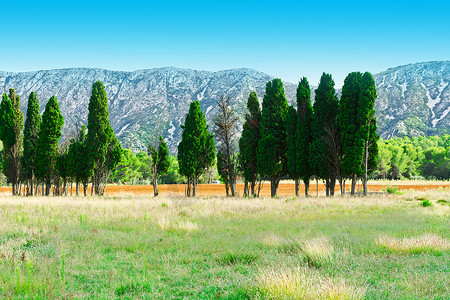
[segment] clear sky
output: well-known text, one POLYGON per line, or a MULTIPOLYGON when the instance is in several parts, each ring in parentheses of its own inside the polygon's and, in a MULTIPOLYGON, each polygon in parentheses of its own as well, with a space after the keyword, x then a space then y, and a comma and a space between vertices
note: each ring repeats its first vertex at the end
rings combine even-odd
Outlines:
POLYGON ((423 1, 419 3, 412 1, 265 1, 130 1, 121 2, 107 1, 30 1, 2 1, 0 24, 1 39, 0 46, 0 70, 13 72, 72 67, 97 67, 106 69, 130 71, 141 69, 170 66, 213 71, 242 67, 249 67, 295 83, 303 76, 307 76, 311 84, 316 85, 322 72, 331 73, 339 87, 349 72, 358 70, 376 73, 403 64, 436 60, 450 60, 450 3, 446 1, 423 1))

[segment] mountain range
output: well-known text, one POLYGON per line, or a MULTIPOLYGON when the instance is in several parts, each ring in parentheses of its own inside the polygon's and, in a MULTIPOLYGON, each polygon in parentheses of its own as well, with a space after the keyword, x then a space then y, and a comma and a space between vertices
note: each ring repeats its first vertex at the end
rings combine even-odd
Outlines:
MULTIPOLYGON (((244 68, 212 72, 167 67, 129 72, 87 68, 76 68, 15 73, 9 72, 0 72, 0 92, 7 93, 9 88, 14 88, 22 100, 21 107, 25 114, 29 94, 33 91, 37 94, 42 112, 48 99, 53 95, 57 97, 65 122, 63 132, 66 138, 77 124, 86 124, 89 100, 93 83, 98 80, 104 83, 109 101, 110 122, 122 145, 135 151, 146 150, 148 145, 156 142, 156 137, 161 135, 166 139, 171 153, 176 153, 177 145, 181 138, 181 128, 191 100, 199 100, 210 127, 217 110, 217 102, 222 95, 230 98, 242 121, 246 110, 246 103, 250 91, 256 91, 261 102, 263 97, 266 83, 274 77, 252 69, 244 68)), ((389 69, 374 76, 377 88, 376 113, 378 121, 378 129, 381 137, 429 135, 449 132, 450 126, 450 61, 413 64, 389 69)), ((290 104, 295 104, 296 84, 284 82, 286 97, 290 104)))

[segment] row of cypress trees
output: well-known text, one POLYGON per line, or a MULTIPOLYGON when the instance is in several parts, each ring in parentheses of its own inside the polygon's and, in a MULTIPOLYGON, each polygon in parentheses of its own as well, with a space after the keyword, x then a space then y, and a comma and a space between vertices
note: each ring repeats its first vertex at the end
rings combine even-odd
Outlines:
POLYGON ((67 183, 75 181, 77 196, 80 182, 84 187, 84 192, 86 196, 88 183, 92 181, 92 192, 99 195, 103 194, 109 174, 114 170, 120 160, 122 153, 122 148, 114 134, 109 121, 108 102, 105 88, 102 82, 98 81, 93 84, 89 105, 87 133, 84 124, 81 129, 77 128, 77 134, 60 148, 59 142, 64 121, 56 97, 52 96, 45 106, 45 109, 41 117, 39 103, 36 95, 33 91, 29 97, 25 123, 25 127, 23 121, 23 115, 20 109, 20 98, 15 93, 14 89, 10 89, 9 96, 4 93, 0 107, 0 139, 3 143, 2 168, 5 175, 12 184, 12 195, 24 194, 29 195, 38 194, 38 182, 42 186, 41 191, 42 195, 49 195, 52 187, 55 195, 67 194, 67 183), (24 183, 24 189, 22 193, 22 183, 24 183))
POLYGON ((247 105, 248 111, 239 143, 240 153, 240 160, 242 167, 246 193, 253 195, 259 194, 256 184, 264 178, 271 181, 271 195, 276 197, 279 181, 287 176, 295 180, 295 194, 299 194, 299 179, 304 180, 306 196, 309 191, 309 181, 313 177, 324 180, 327 195, 334 195, 336 180, 340 183, 341 194, 345 193, 345 179, 352 179, 351 194, 355 194, 356 180, 363 178, 365 196, 367 192, 367 175, 376 168, 376 159, 378 152, 374 105, 376 97, 376 91, 374 79, 370 73, 353 72, 349 74, 345 80, 340 100, 337 96, 334 86, 334 82, 330 74, 323 73, 315 93, 314 105, 311 104, 311 91, 307 78, 302 78, 297 89, 297 108, 288 105, 281 80, 275 79, 267 83, 261 111, 256 93, 250 92, 247 105))

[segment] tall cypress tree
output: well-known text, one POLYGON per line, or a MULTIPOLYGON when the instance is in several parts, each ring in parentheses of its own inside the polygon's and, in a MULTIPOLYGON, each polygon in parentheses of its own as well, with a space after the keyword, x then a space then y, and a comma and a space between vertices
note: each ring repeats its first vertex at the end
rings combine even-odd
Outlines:
POLYGON ((284 91, 283 85, 281 79, 275 79, 266 83, 266 92, 263 101, 260 128, 260 139, 258 143, 257 156, 258 172, 264 176, 270 177, 271 183, 271 197, 276 196, 279 182, 283 176, 287 174, 287 162, 286 153, 287 149, 286 136, 285 119, 288 106, 284 91))
POLYGON ((363 126, 361 126, 361 133, 358 135, 364 137, 364 155, 363 168, 364 172, 363 183, 363 190, 365 197, 367 194, 367 182, 369 173, 375 169, 376 162, 378 154, 378 149, 377 142, 379 137, 376 132, 377 126, 374 107, 377 96, 375 82, 371 73, 365 72, 362 77, 361 86, 362 84, 361 93, 361 102, 358 116, 365 119, 363 126))
POLYGON ((71 143, 69 147, 68 154, 69 173, 74 177, 76 184, 76 195, 79 196, 79 184, 82 183, 83 184, 84 196, 87 196, 87 190, 89 179, 92 174, 92 170, 90 166, 89 161, 86 157, 88 156, 85 130, 86 132, 86 126, 82 124, 81 130, 77 134, 76 138, 71 143))
POLYGON ((36 168, 36 177, 44 182, 46 186, 45 195, 49 195, 51 186, 51 181, 57 174, 57 159, 59 155, 58 148, 58 142, 61 136, 61 132, 64 122, 63 117, 59 109, 59 105, 55 96, 52 96, 46 105, 45 110, 42 116, 42 122, 40 128, 39 135, 36 144, 35 164, 36 168))
POLYGON ((338 112, 338 100, 334 86, 334 82, 330 74, 323 73, 318 87, 315 91, 315 101, 313 107, 314 112, 313 123, 313 139, 310 150, 314 172, 318 177, 326 180, 326 191, 327 195, 334 195, 335 182, 339 174, 340 167, 339 156, 339 147, 338 112))
POLYGON ((29 182, 28 191, 28 195, 33 195, 34 187, 33 187, 35 179, 35 159, 36 145, 42 119, 40 113, 39 102, 36 95, 33 91, 29 97, 27 109, 26 118, 24 129, 24 145, 22 161, 22 167, 24 179, 25 179, 29 182))
POLYGON ((248 112, 245 117, 245 122, 243 126, 243 130, 239 142, 239 146, 242 166, 243 168, 243 175, 246 182, 250 183, 251 193, 254 197, 256 195, 255 188, 256 183, 260 176, 259 175, 257 167, 257 150, 260 137, 260 129, 261 113, 259 101, 256 92, 252 91, 249 96, 247 104, 248 112))
POLYGON ((362 74, 359 72, 352 72, 345 78, 340 102, 339 113, 339 119, 341 135, 341 144, 343 156, 341 167, 343 173, 347 177, 351 178, 352 182, 351 189, 351 195, 355 193, 356 179, 363 175, 363 171, 362 164, 364 152, 364 136, 358 133, 360 130, 365 118, 358 114, 363 111, 359 107, 362 95, 361 88, 362 74))
POLYGON ((113 165, 117 165, 120 158, 113 154, 121 153, 121 147, 116 138, 109 122, 108 101, 106 91, 102 82, 98 81, 93 84, 89 105, 88 120, 88 133, 86 139, 87 151, 91 169, 93 174, 92 180, 95 194, 100 195, 104 193, 105 186, 113 165))
POLYGON ((374 169, 373 164, 376 164, 376 158, 378 150, 376 143, 378 137, 376 133, 376 120, 374 114, 374 105, 376 97, 376 92, 375 83, 371 74, 367 72, 363 74, 359 72, 352 72, 345 79, 341 97, 339 114, 341 137, 342 152, 343 156, 341 165, 342 171, 346 176, 352 179, 351 195, 355 194, 355 189, 357 178, 364 177, 364 193, 367 194, 367 174, 374 169))
POLYGON ((297 172, 297 151, 296 142, 297 122, 298 124, 297 116, 297 112, 291 104, 288 108, 286 118, 286 122, 287 144, 287 167, 290 178, 295 180, 295 195, 298 196, 299 188, 299 176, 297 172))
POLYGON ((196 196, 196 190, 199 177, 204 173, 206 169, 214 164, 216 150, 214 140, 214 136, 209 132, 204 115, 200 108, 200 102, 198 101, 191 102, 189 111, 186 116, 185 125, 183 126, 182 139, 178 147, 178 157, 180 174, 187 177, 188 183, 187 196, 196 196), (192 195, 190 192, 190 186, 192 183, 192 195))
POLYGON ((9 89, 9 96, 3 95, 1 110, 1 132, 2 140, 4 140, 3 163, 3 172, 12 185, 12 194, 16 196, 19 192, 20 179, 23 135, 22 137, 23 123, 23 114, 20 109, 20 97, 16 95, 14 89, 9 89))
POLYGON ((297 100, 297 107, 298 119, 296 137, 297 159, 296 157, 297 171, 296 169, 298 175, 303 181, 305 185, 305 196, 308 196, 309 188, 309 179, 313 174, 312 170, 310 149, 312 141, 312 129, 313 109, 311 103, 311 92, 309 84, 305 76, 303 77, 299 83, 296 96, 297 100))

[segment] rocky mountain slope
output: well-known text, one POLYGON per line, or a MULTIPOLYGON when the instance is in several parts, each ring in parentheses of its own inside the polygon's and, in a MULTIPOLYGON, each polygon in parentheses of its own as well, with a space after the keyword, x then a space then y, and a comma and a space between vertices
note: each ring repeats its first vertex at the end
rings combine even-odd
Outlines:
POLYGON ((379 134, 384 138, 389 138, 395 136, 411 136, 441 134, 450 132, 450 61, 443 62, 433 62, 413 64, 389 69, 387 71, 374 75, 376 83, 378 96, 376 104, 379 134))
MULTIPOLYGON (((170 151, 174 154, 181 135, 181 128, 191 100, 200 100, 202 108, 210 125, 217 111, 216 104, 222 94, 229 96, 241 117, 243 117, 247 98, 250 91, 255 90, 262 101, 266 84, 272 76, 250 69, 235 69, 216 72, 199 71, 169 67, 164 68, 126 72, 98 69, 78 68, 15 73, 0 72, 0 93, 7 92, 9 88, 15 88, 22 101, 22 110, 26 111, 28 96, 32 91, 37 93, 42 112, 47 101, 52 95, 56 96, 65 119, 64 132, 68 135, 77 122, 86 124, 89 99, 93 82, 100 80, 105 85, 109 101, 110 120, 115 133, 124 146, 136 150, 145 150, 148 144, 154 142, 156 136, 163 135, 168 142, 170 151)), ((380 136, 386 138, 394 136, 436 134, 447 132, 450 127, 450 62, 430 62, 397 67, 375 75, 378 93, 376 105, 380 136)), ((285 83, 286 96, 290 104, 295 102, 296 84, 285 83)))
MULTIPOLYGON (((67 134, 76 123, 87 124, 88 103, 93 82, 100 80, 105 85, 109 101, 110 121, 116 135, 125 147, 137 150, 146 150, 148 144, 155 141, 155 136, 163 135, 167 140, 169 148, 172 153, 176 153, 176 147, 181 138, 181 126, 189 109, 189 103, 193 100, 200 100, 202 108, 210 124, 217 111, 217 102, 222 95, 228 95, 242 117, 245 112, 245 106, 250 91, 255 90, 262 101, 266 83, 273 77, 251 69, 237 69, 215 72, 199 71, 169 67, 165 68, 127 72, 111 71, 100 69, 67 69, 17 73, 0 72, 0 92, 7 92, 9 88, 15 88, 17 94, 21 96, 22 109, 25 113, 29 94, 33 91, 38 95, 42 112, 47 101, 52 95, 56 96, 60 104, 60 108, 65 119, 64 130, 67 134)), ((296 86, 287 82, 285 86, 286 94, 289 99, 294 99, 296 86)))

